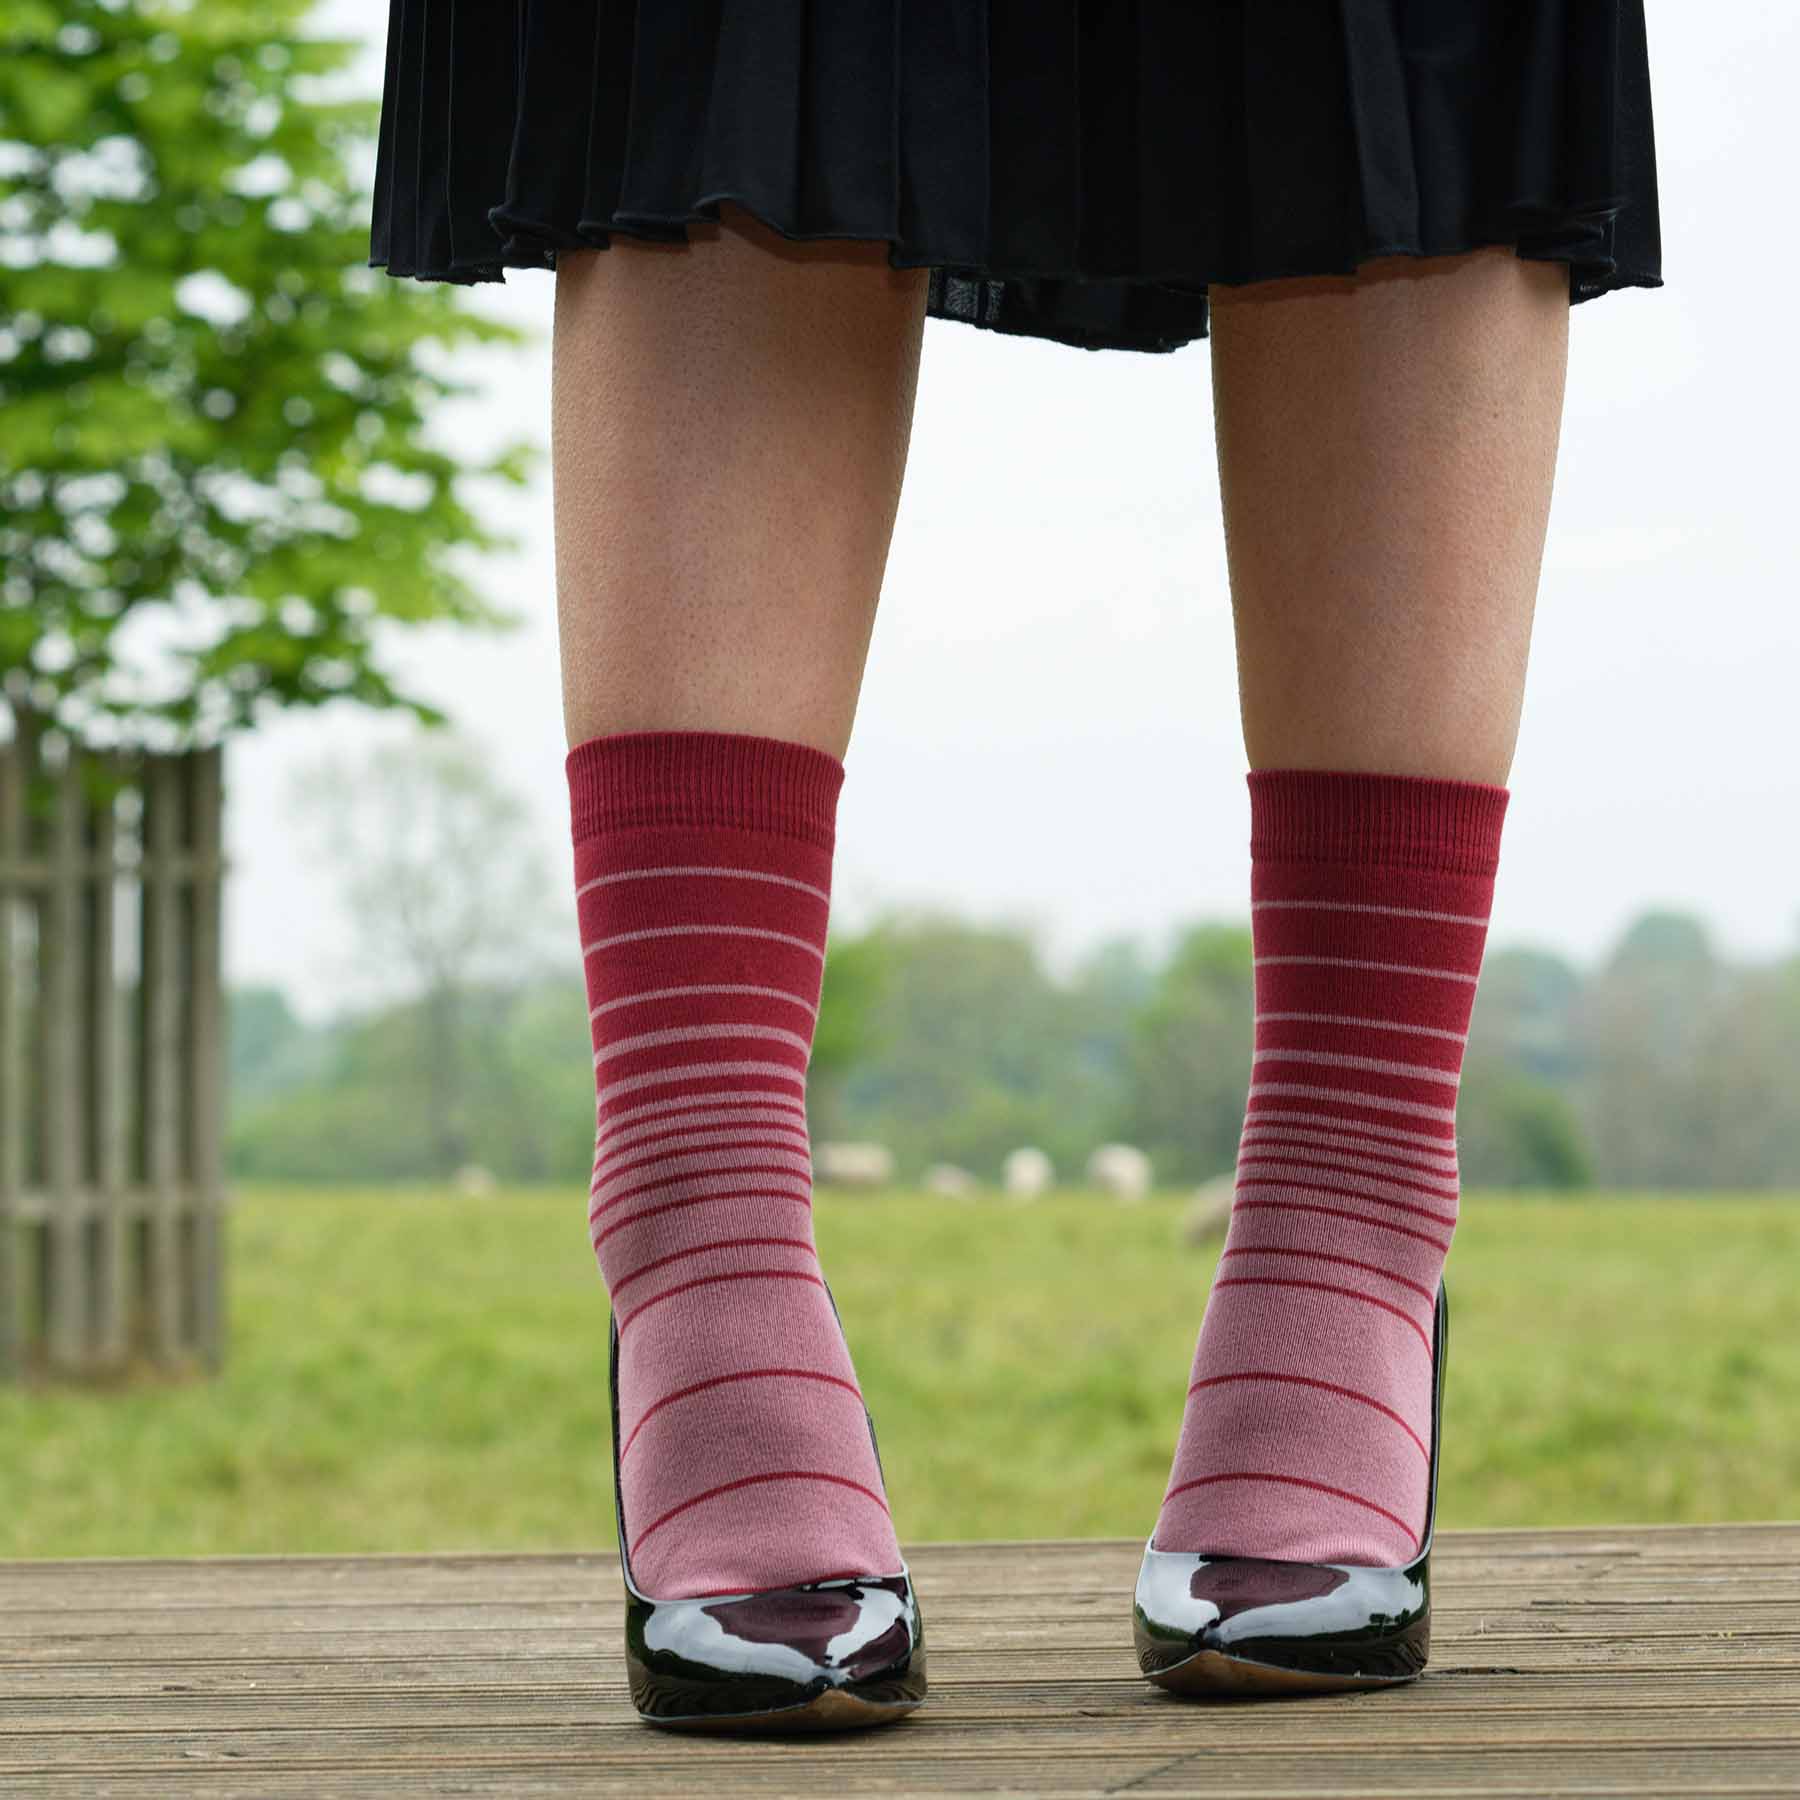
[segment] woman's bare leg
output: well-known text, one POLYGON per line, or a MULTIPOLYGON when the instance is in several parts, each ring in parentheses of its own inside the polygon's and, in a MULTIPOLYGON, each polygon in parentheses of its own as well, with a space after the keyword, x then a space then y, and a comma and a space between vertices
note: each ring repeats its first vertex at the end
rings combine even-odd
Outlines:
POLYGON ((695 225, 688 247, 614 237, 610 249, 562 255, 556 278, 552 431, 558 600, 566 731, 570 745, 605 732, 684 728, 752 732, 806 743, 842 757, 848 743, 907 457, 929 272, 888 268, 885 243, 792 243, 729 204, 718 227, 695 225))
POLYGON ((657 1600, 761 1591, 851 1575, 894 1575, 902 1560, 849 1351, 822 1280, 813 1231, 806 1081, 822 983, 838 794, 907 454, 928 273, 888 269, 885 242, 792 244, 735 209, 684 248, 628 241, 560 259, 557 287, 553 421, 557 570, 576 893, 595 1063, 597 1132, 586 1223, 618 1325, 619 1486, 632 1575, 657 1600))
POLYGON ((1360 278, 1302 279, 1211 291, 1215 418, 1246 743, 1251 766, 1374 770, 1505 783, 1516 739, 1561 420, 1569 311, 1566 268, 1500 247, 1453 259, 1388 258, 1366 266, 1360 278))
POLYGON ((1250 781, 1256 1040, 1230 1229, 1199 1337, 1180 1439, 1155 1536, 1158 1547, 1320 1563, 1405 1564, 1421 1542, 1431 1453, 1434 1303, 1460 1199, 1454 1107, 1491 902, 1559 436, 1569 311, 1566 269, 1498 248, 1447 260, 1381 259, 1353 278, 1305 279, 1214 291, 1212 331, 1217 436, 1250 781))

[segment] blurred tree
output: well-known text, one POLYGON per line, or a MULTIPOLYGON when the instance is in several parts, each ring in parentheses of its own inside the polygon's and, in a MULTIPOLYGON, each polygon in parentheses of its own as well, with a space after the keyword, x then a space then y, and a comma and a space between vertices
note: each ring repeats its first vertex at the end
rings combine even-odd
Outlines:
POLYGON ((1247 926, 1208 923, 1191 927, 1181 936, 1149 999, 1137 1015, 1128 1062, 1128 1094, 1123 1123, 1126 1136, 1150 1153, 1163 1179, 1198 1180, 1233 1168, 1246 1105, 1253 1038, 1254 998, 1252 938, 1247 926))
POLYGON ((840 1079, 853 1065, 875 1053, 883 1040, 875 1012, 886 995, 893 970, 880 940, 872 936, 851 937, 831 934, 826 949, 819 1014, 815 1028, 808 1082, 830 1085, 840 1079))
MULTIPOLYGON (((891 1145, 909 1178, 937 1159, 958 1161, 993 1179, 1007 1150, 1029 1141, 1049 1149, 1064 1179, 1078 1179, 1087 1153, 1104 1138, 1127 1136, 1151 1149, 1162 1183, 1232 1167, 1248 1069, 1252 987, 1245 940, 1235 927, 1202 926, 1189 933, 1160 972, 1123 945, 1101 946, 1060 989, 1046 977, 1028 938, 936 917, 893 918, 829 949, 825 1017, 840 1019, 827 1075, 810 1092, 818 1135, 871 1137, 891 1145)), ((1556 1035, 1540 1029, 1567 1001, 1566 965, 1537 951, 1495 953, 1497 1000, 1464 1065, 1457 1133, 1465 1188, 1577 1189, 1592 1185, 1800 1188, 1800 958, 1722 972, 1712 1012, 1675 1063, 1662 1072, 1634 1041, 1645 1006, 1573 996, 1580 1078, 1548 1080, 1540 1070, 1556 1035), (1619 1172, 1598 1161, 1585 1120, 1637 1118, 1649 1135, 1619 1172), (1671 1111, 1677 1130, 1643 1119, 1646 1111, 1671 1111)), ((233 1093, 232 1172, 332 1181, 441 1174, 445 1161, 428 1132, 436 1025, 426 1003, 414 996, 323 1030, 297 1026, 271 994, 241 995, 245 1065, 256 1073, 233 1093)), ((456 1110, 467 1154, 508 1180, 579 1180, 591 1152, 593 1108, 584 990, 573 968, 527 981, 499 962, 457 998, 458 1066, 482 1073, 460 1087, 456 1110)), ((1646 932, 1614 978, 1669 968, 1646 932)), ((1697 943, 1685 929, 1661 940, 1669 948, 1697 943)))
MULTIPOLYGON (((293 789, 298 819, 337 874, 347 927, 348 965, 379 989, 418 1003, 411 1016, 423 1081, 420 1099, 432 1173, 450 1173, 469 1156, 471 1107, 491 1072, 474 1079, 464 1002, 484 984, 520 988, 570 955, 575 936, 563 880, 553 880, 530 813, 492 774, 492 759, 477 742, 459 734, 380 745, 354 765, 331 753, 298 774, 293 789)), ((587 1079, 589 1140, 593 1118, 591 1053, 580 1055, 585 1032, 568 1046, 587 1079)))
POLYGON ((1688 915, 1656 910, 1637 918, 1583 989, 1572 1027, 1582 1066, 1577 1091, 1599 1178, 1609 1186, 1709 1188, 1717 1185, 1721 1146, 1718 1122, 1701 1104, 1703 1046, 1715 1031, 1720 1006, 1729 986, 1729 973, 1716 957, 1703 921, 1688 915))
POLYGON ((1464 1189, 1487 1188, 1580 1189, 1593 1185, 1593 1167, 1575 1108, 1565 1092, 1535 1074, 1513 1067, 1496 1054, 1472 1052, 1464 1065, 1458 1103, 1457 1137, 1460 1175, 1464 1189))
POLYGON ((1694 1072, 1698 1113, 1707 1120, 1713 1149, 1711 1186, 1748 1188, 1771 1187, 1800 1190, 1800 954, 1774 964, 1738 972, 1698 1048, 1694 1072))
POLYGON ((416 353, 515 333, 466 309, 452 289, 386 279, 368 267, 368 196, 351 165, 379 116, 375 102, 331 97, 329 80, 359 48, 302 34, 313 0, 8 0, 0 9, 0 664, 0 696, 94 742, 140 740, 177 748, 249 723, 261 709, 348 699, 437 721, 436 710, 397 683, 375 652, 383 621, 510 624, 456 572, 456 550, 499 544, 458 493, 464 476, 523 479, 522 447, 477 463, 426 444, 422 428, 438 401, 464 390, 416 353))
POLYGON ((1118 936, 1100 941, 1077 962, 1068 985, 1077 1037, 1073 1050, 1085 1075, 1118 1095, 1127 1067, 1134 1021, 1156 990, 1158 974, 1142 942, 1134 936, 1118 936))
POLYGON ((322 1036, 329 1053, 324 1065, 284 1091, 233 1099, 228 1163, 234 1177, 335 1183, 440 1178, 464 1161, 480 1164, 505 1182, 583 1183, 591 1163, 595 1125, 584 985, 574 974, 468 986, 457 998, 455 1070, 480 1072, 454 1094, 454 1143, 433 1120, 442 1065, 431 1042, 440 1017, 427 996, 342 1018, 322 1036))
POLYGON ((1573 1020, 1583 981, 1578 971, 1566 958, 1549 951, 1521 947, 1490 950, 1484 958, 1471 1021, 1469 1055, 1492 1053, 1503 1057, 1513 1066, 1556 1085, 1568 1082, 1578 1069, 1579 1057, 1572 1035, 1573 1020))
POLYGON ((954 1160, 993 1180, 1005 1153, 1023 1143, 1037 1143, 1052 1155, 1064 1179, 1075 1175, 1101 1127, 1096 1093, 1074 1054, 1077 1011, 1069 995, 1049 978, 1030 933, 1010 927, 976 925, 929 910, 900 910, 881 918, 859 941, 857 956, 872 994, 866 1046, 819 1114, 819 1131, 877 1138, 892 1147, 902 1172, 916 1177, 931 1160, 954 1160))
POLYGON ((325 1056, 322 1035, 310 1029, 295 1015, 284 993, 272 985, 254 984, 234 987, 226 994, 227 1091, 234 1104, 290 1087, 322 1070, 325 1056))

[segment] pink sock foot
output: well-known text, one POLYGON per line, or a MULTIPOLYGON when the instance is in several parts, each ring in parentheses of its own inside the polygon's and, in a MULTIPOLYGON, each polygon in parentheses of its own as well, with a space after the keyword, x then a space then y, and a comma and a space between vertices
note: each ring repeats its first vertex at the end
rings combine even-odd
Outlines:
POLYGON ((578 905, 596 1061, 598 1127, 588 1227, 620 1332, 620 1465, 628 1554, 639 1589, 659 1600, 759 1590, 852 1574, 894 1574, 902 1564, 855 1372, 815 1252, 805 1091, 823 972, 840 761, 808 745, 744 734, 670 731, 611 734, 579 744, 568 756, 578 905))
POLYGON ((1424 1525, 1430 1453, 1433 1307, 1460 1202, 1454 1108, 1493 892, 1507 789, 1480 783, 1355 772, 1276 770, 1251 772, 1255 1053, 1227 1238, 1200 1330, 1179 1441, 1152 1541, 1156 1549, 1389 1567, 1412 1559, 1424 1525))

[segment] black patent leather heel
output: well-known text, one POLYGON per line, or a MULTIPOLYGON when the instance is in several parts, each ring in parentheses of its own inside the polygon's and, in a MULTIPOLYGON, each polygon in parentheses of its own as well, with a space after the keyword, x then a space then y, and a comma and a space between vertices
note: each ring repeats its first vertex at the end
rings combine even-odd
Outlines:
POLYGON ((900 1718, 923 1702, 927 1689, 922 1617, 906 1565, 895 1575, 836 1579, 739 1595, 656 1600, 638 1590, 630 1568, 619 1462, 618 1333, 616 1315, 610 1326, 609 1376, 618 1545, 626 1594, 626 1656, 631 1693, 638 1715, 649 1724, 676 1729, 735 1733, 831 1731, 875 1726, 900 1718))
POLYGON ((1440 1281, 1434 1315, 1432 1422, 1426 1525, 1418 1552, 1409 1563, 1392 1567, 1329 1564, 1159 1551, 1147 1545, 1135 1592, 1134 1636, 1140 1669, 1151 1682, 1179 1695, 1330 1692, 1397 1685, 1418 1677, 1427 1662, 1430 1628, 1429 1558, 1434 1529, 1448 1318, 1447 1290, 1440 1281))

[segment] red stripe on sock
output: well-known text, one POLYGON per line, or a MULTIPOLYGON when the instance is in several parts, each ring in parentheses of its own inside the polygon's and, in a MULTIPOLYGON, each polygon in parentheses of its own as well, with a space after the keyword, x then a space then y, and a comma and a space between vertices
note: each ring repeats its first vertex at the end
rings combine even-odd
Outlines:
POLYGON ((1407 1433, 1429 1465, 1429 1451, 1424 1442, 1400 1414, 1373 1397, 1348 1387, 1305 1376, 1269 1371, 1245 1371, 1212 1376, 1193 1382, 1188 1389, 1189 1394, 1217 1385, 1249 1381, 1264 1381, 1303 1386, 1327 1392, 1362 1403, 1385 1415, 1407 1433))
POLYGON ((706 1490, 683 1501, 646 1527, 631 1544, 631 1551, 634 1556, 648 1537, 679 1514, 722 1494, 769 1482, 788 1480, 805 1480, 831 1483, 854 1491, 873 1501, 885 1514, 889 1510, 881 1496, 859 1483, 844 1477, 820 1471, 790 1470, 743 1477, 706 1490))
POLYGON ((1375 1296, 1336 1285, 1292 1278, 1232 1276, 1218 1278, 1214 1284, 1215 1288, 1242 1286, 1271 1287, 1317 1291, 1352 1298, 1381 1309, 1401 1320, 1419 1337, 1429 1357, 1431 1353, 1431 1341, 1419 1324, 1400 1308, 1375 1296))
MULTIPOLYGON (((1363 1121, 1342 1118, 1335 1114, 1319 1114, 1310 1106, 1291 1109, 1276 1103, 1259 1100, 1246 1103, 1246 1129, 1260 1132, 1290 1128, 1316 1131, 1326 1129, 1355 1137, 1373 1147, 1416 1156, 1434 1154, 1453 1157, 1457 1151, 1454 1134, 1440 1137, 1422 1131, 1409 1138, 1401 1136, 1396 1126, 1383 1131, 1381 1126, 1363 1121), (1429 1138, 1430 1142, 1418 1142, 1418 1138, 1429 1138), (1327 1124, 1311 1123, 1322 1118, 1327 1124)), ((1314 1105, 1332 1105, 1331 1101, 1319 1101, 1314 1105)))
POLYGON ((815 1247, 808 1240, 776 1237, 742 1237, 707 1242, 685 1248, 651 1260, 614 1283, 610 1291, 613 1298, 628 1285, 656 1269, 710 1251, 747 1247, 792 1247, 813 1255, 815 1247))
POLYGON ((1238 1180, 1237 1188, 1269 1188, 1325 1194, 1340 1198, 1350 1198, 1378 1205, 1454 1229, 1456 1219, 1404 1202, 1389 1200, 1382 1196, 1334 1187, 1320 1183, 1264 1178, 1238 1180))
MULTIPOLYGON (((713 1109, 700 1107, 690 1118, 667 1129, 658 1129, 633 1139, 614 1142, 607 1133, 596 1134, 595 1166, 617 1158, 621 1162, 680 1137, 720 1134, 735 1137, 734 1127, 740 1122, 733 1118, 706 1117, 713 1109)), ((806 1126, 803 1115, 796 1114, 790 1126, 781 1121, 761 1120, 743 1123, 743 1128, 761 1133, 778 1133, 785 1130, 806 1139, 806 1126)))
MULTIPOLYGON (((761 1175, 787 1175, 796 1180, 806 1179, 802 1171, 781 1166, 756 1165, 752 1164, 717 1171, 695 1170, 673 1178, 674 1181, 716 1178, 733 1179, 761 1175)), ((665 1177, 649 1180, 609 1198, 589 1211, 588 1222, 590 1226, 612 1208, 644 1193, 671 1186, 671 1178, 665 1177)))
POLYGON ((596 1250, 617 1231, 669 1212, 697 1205, 745 1199, 779 1199, 788 1201, 810 1210, 810 1197, 779 1190, 734 1190, 723 1193, 692 1196, 630 1213, 615 1221, 591 1240, 596 1250))
POLYGON ((1385 1134, 1379 1141, 1422 1150, 1438 1144, 1444 1153, 1454 1153, 1455 1137, 1450 1130, 1432 1131, 1426 1118, 1411 1114, 1403 1123, 1389 1116, 1361 1117, 1377 1109, 1353 1100, 1322 1095, 1311 1097, 1258 1096, 1246 1098, 1246 1122, 1255 1125, 1279 1124, 1301 1115, 1328 1120, 1330 1128, 1364 1135, 1385 1134), (1431 1141, 1423 1144, 1401 1135, 1408 1132, 1431 1141))
POLYGON ((1208 1475, 1184 1482, 1169 1490, 1164 1503, 1183 1492, 1215 1483, 1237 1481, 1260 1481, 1275 1482, 1314 1490, 1354 1503, 1387 1519, 1407 1534, 1416 1550, 1420 1541, 1419 1534, 1391 1511, 1347 1490, 1304 1478, 1264 1472, 1236 1471, 1208 1475))
POLYGON ((1258 1147, 1238 1157, 1239 1167, 1254 1163, 1277 1163, 1287 1166, 1357 1175, 1369 1180, 1455 1202, 1460 1196, 1460 1185, 1454 1182, 1428 1183, 1393 1174, 1361 1169, 1351 1162, 1322 1160, 1331 1153, 1315 1149, 1310 1155, 1305 1153, 1290 1154, 1258 1147))
POLYGON ((1369 1227, 1402 1235, 1431 1245, 1447 1253, 1450 1247, 1449 1242, 1398 1224, 1341 1209, 1311 1205, 1303 1202, 1249 1201, 1238 1200, 1233 1210, 1242 1212, 1266 1210, 1305 1212, 1352 1221, 1369 1227))
POLYGON ((778 1367, 736 1371, 687 1385, 660 1398, 645 1410, 629 1434, 620 1452, 620 1461, 623 1462, 638 1434, 651 1417, 663 1408, 677 1401, 729 1383, 760 1378, 799 1378, 828 1383, 842 1388, 861 1401, 860 1391, 853 1383, 827 1373, 795 1368, 778 1367))
POLYGON ((696 1096, 669 1102, 652 1102, 643 1107, 628 1105, 620 1108, 616 1115, 602 1113, 597 1117, 596 1151, 602 1150, 608 1138, 617 1132, 654 1122, 659 1128, 669 1121, 687 1118, 691 1121, 681 1129, 693 1129, 692 1118, 718 1109, 760 1107, 792 1112, 798 1123, 804 1124, 806 1116, 802 1104, 787 1096, 754 1091, 720 1090, 714 1097, 696 1096), (648 1115, 653 1112, 661 1115, 653 1120, 648 1115))
MULTIPOLYGON (((722 1151, 755 1150, 781 1150, 802 1158, 809 1156, 809 1147, 802 1133, 797 1144, 793 1138, 740 1135, 721 1125, 712 1132, 690 1130, 679 1135, 704 1138, 713 1137, 720 1141, 696 1143, 685 1149, 660 1149, 650 1142, 622 1146, 615 1151, 603 1153, 600 1160, 611 1163, 590 1186, 590 1193, 645 1163, 666 1163, 669 1158, 710 1157, 722 1151)), ((760 1123, 754 1130, 765 1133, 775 1128, 760 1123)))
POLYGON ((1289 1256, 1321 1261, 1351 1267, 1395 1282, 1412 1290, 1435 1307, 1435 1295, 1422 1285, 1375 1264, 1331 1253, 1291 1247, 1267 1247, 1245 1246, 1224 1250, 1220 1260, 1241 1256, 1289 1256))
POLYGON ((802 1280, 823 1287, 822 1278, 809 1272, 778 1269, 759 1269, 697 1277, 653 1296, 620 1319, 618 1327, 621 1339, 630 1323, 647 1310, 667 1300, 700 1287, 719 1283, 768 1279, 802 1280))
POLYGON ((1335 1122, 1311 1124, 1286 1119, 1278 1125, 1265 1119, 1247 1121, 1239 1145, 1255 1154, 1270 1146, 1295 1148, 1308 1155, 1345 1157, 1357 1153, 1392 1162, 1444 1181, 1458 1177, 1454 1141, 1435 1149, 1425 1144, 1404 1144, 1394 1139, 1374 1139, 1338 1129, 1335 1122))
POLYGON ((720 1150, 752 1149, 782 1151, 804 1157, 810 1152, 806 1133, 799 1125, 785 1129, 775 1122, 761 1121, 735 1129, 729 1124, 687 1127, 676 1133, 600 1149, 595 1161, 595 1177, 589 1193, 646 1162, 709 1156, 720 1150))

